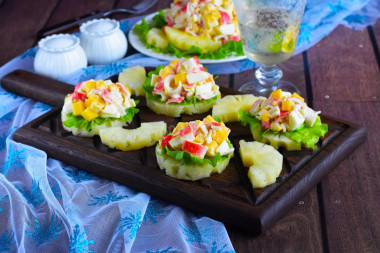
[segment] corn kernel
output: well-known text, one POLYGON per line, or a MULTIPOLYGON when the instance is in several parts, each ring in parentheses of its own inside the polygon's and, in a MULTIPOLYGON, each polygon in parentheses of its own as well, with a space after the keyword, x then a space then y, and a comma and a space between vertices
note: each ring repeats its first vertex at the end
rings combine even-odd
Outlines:
POLYGON ((86 93, 88 93, 93 89, 96 87, 96 82, 94 81, 88 81, 85 85, 85 89, 86 93))
POLYGON ((275 128, 274 130, 277 131, 281 131, 282 129, 282 127, 278 124, 277 125, 276 123, 275 128))
POLYGON ((106 105, 103 99, 99 99, 98 101, 91 103, 91 105, 89 107, 91 110, 97 113, 104 109, 104 108, 106 105))
POLYGON ((203 119, 204 124, 208 127, 211 126, 211 122, 218 122, 210 115, 207 116, 207 117, 203 119))
POLYGON ((282 96, 282 90, 280 89, 278 89, 274 91, 270 94, 270 98, 276 99, 280 99, 282 96))
POLYGON ((261 120, 265 122, 269 122, 269 116, 268 112, 265 112, 260 115, 261 120))
POLYGON ((205 140, 205 136, 201 133, 199 133, 193 141, 198 143, 203 144, 205 140))
POLYGON ((292 97, 298 98, 299 99, 304 102, 304 98, 301 97, 301 96, 294 92, 292 95, 292 97))
POLYGON ((185 127, 189 125, 189 123, 187 122, 179 122, 175 128, 174 129, 172 134, 174 135, 175 134, 185 127))
POLYGON ((85 103, 82 101, 76 101, 72 103, 73 114, 76 116, 80 115, 85 109, 85 103))
POLYGON ((89 106, 93 103, 99 102, 98 101, 102 100, 101 97, 100 97, 96 94, 91 94, 85 101, 85 107, 91 107, 89 106))
POLYGON ((216 141, 212 141, 211 143, 207 145, 208 147, 206 154, 208 156, 212 157, 216 155, 216 150, 218 147, 219 146, 217 142, 216 141))
POLYGON ((184 83, 185 83, 187 79, 186 78, 186 74, 184 73, 180 73, 176 75, 175 75, 174 79, 175 81, 175 85, 178 86, 179 84, 179 82, 184 83))
POLYGON ((172 63, 171 61, 169 65, 173 67, 174 68, 175 68, 179 60, 177 59, 175 60, 172 61, 172 63))
POLYGON ((229 132, 226 126, 222 123, 221 125, 221 129, 217 130, 212 130, 212 139, 218 143, 220 145, 223 141, 227 139, 229 132))
POLYGON ((98 117, 98 114, 90 109, 91 108, 87 108, 81 113, 81 117, 82 116, 87 120, 85 121, 90 121, 98 117))
POLYGON ((107 88, 107 86, 103 80, 98 80, 100 81, 96 81, 96 88, 98 89, 103 88, 107 88))
POLYGON ((160 75, 163 79, 167 76, 171 74, 174 74, 175 72, 173 67, 169 65, 168 65, 162 69, 160 73, 160 75))
POLYGON ((293 103, 292 102, 288 100, 284 100, 283 102, 282 100, 282 105, 281 109, 284 111, 292 111, 293 107, 293 103))

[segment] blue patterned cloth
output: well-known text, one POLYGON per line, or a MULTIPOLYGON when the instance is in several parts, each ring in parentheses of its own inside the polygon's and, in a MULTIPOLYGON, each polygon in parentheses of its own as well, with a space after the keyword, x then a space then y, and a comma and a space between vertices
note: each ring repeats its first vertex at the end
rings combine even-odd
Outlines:
MULTIPOLYGON (((223 223, 211 219, 188 211, 127 187, 96 176, 78 168, 71 167, 61 162, 47 157, 45 152, 12 140, 12 133, 18 128, 51 109, 50 106, 9 93, 0 87, 0 164, 0 252, 171 252, 209 252, 218 253, 235 252, 223 223)), ((358 30, 374 23, 380 14, 380 1, 350 0, 314 0, 308 1, 300 34, 296 54, 306 50, 326 36, 337 26, 342 24, 358 30)), ((139 54, 135 54, 112 64, 105 66, 90 66, 72 75, 62 78, 63 81, 73 84, 89 78, 105 79, 120 72, 124 68, 135 65, 154 66, 168 63, 139 54)), ((32 48, 0 68, 0 78, 15 69, 22 69, 33 71, 33 60, 38 48, 32 48)), ((235 73, 253 68, 255 64, 246 59, 235 63, 221 64, 207 65, 208 70, 215 74, 235 73)), ((122 30, 127 31, 140 18, 134 18, 121 21, 122 30)))

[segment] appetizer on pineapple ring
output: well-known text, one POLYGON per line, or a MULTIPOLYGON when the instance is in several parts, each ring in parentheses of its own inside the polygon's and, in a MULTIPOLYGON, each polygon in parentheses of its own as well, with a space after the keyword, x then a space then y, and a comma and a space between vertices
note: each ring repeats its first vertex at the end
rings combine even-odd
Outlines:
POLYGON ((134 28, 134 33, 138 35, 147 48, 152 48, 155 52, 172 54, 179 58, 185 57, 189 55, 197 55, 201 58, 208 59, 222 59, 231 56, 244 56, 238 24, 232 0, 224 0, 220 1, 210 0, 206 1, 200 0, 175 0, 168 9, 161 10, 153 18, 153 22, 147 23, 143 17, 141 24, 137 24, 134 28))
POLYGON ((144 86, 146 93, 147 106, 156 113, 174 117, 178 117, 182 114, 187 114, 189 115, 203 113, 209 111, 215 103, 221 96, 218 85, 216 85, 212 75, 206 71, 200 63, 197 57, 193 57, 188 59, 175 60, 165 67, 158 66, 156 70, 149 73, 149 76, 146 80, 144 86))
POLYGON ((63 108, 62 107, 61 117, 64 129, 71 132, 75 135, 88 136, 98 135, 100 129, 111 127, 122 126, 128 124, 139 110, 135 108, 138 101, 131 98, 131 93, 128 87, 125 87, 121 82, 114 83, 110 80, 102 80, 96 81, 92 79, 76 84, 74 92, 66 96, 63 108))
POLYGON ((156 154, 159 167, 163 170, 165 170, 167 175, 175 178, 187 180, 198 180, 209 176, 214 172, 222 173, 229 163, 230 160, 233 156, 234 149, 228 138, 230 130, 223 123, 219 123, 210 116, 208 116, 201 121, 199 120, 188 122, 180 122, 176 127, 171 134, 164 136, 159 142, 156 148, 156 154))
POLYGON ((322 124, 319 115, 319 113, 308 107, 303 98, 296 93, 284 92, 280 89, 272 92, 268 99, 260 99, 256 101, 248 111, 239 110, 238 117, 243 125, 249 124, 254 138, 257 141, 270 144, 275 148, 283 147, 287 150, 299 150, 303 148, 308 148, 317 149, 316 144, 321 136, 322 138, 328 130, 327 124, 322 124))

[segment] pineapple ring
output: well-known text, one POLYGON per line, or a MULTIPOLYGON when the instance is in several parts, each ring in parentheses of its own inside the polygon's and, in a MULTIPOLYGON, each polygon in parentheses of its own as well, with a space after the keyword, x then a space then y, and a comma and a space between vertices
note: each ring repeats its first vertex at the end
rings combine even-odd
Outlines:
POLYGON ((156 147, 156 155, 158 164, 161 170, 165 170, 167 175, 178 179, 195 181, 203 178, 210 177, 211 173, 217 172, 219 174, 223 172, 228 165, 230 160, 233 156, 233 153, 229 154, 229 157, 221 162, 217 163, 216 167, 214 167, 208 163, 204 165, 190 164, 185 164, 181 161, 175 159, 167 155, 159 155, 161 149, 158 144, 156 147))
POLYGON ((212 116, 218 118, 225 123, 232 122, 239 122, 238 113, 239 109, 244 111, 248 111, 253 104, 259 99, 264 99, 264 97, 257 97, 251 94, 246 94, 242 95, 229 95, 225 96, 219 100, 218 99, 212 109, 212 116))
POLYGON ((251 132, 255 140, 272 146, 276 149, 280 148, 278 147, 283 147, 288 151, 300 150, 303 148, 312 148, 306 143, 299 143, 285 136, 286 135, 272 133, 268 132, 263 135, 260 132, 261 127, 257 127, 255 128, 251 128, 251 132))
MULTIPOLYGON (((193 114, 199 114, 204 113, 210 110, 216 102, 216 100, 208 103, 198 103, 186 105, 171 103, 167 104, 163 102, 160 102, 153 100, 147 98, 147 106, 153 111, 158 114, 161 114, 173 117, 178 117, 182 114, 192 115, 193 114)), ((221 96, 220 91, 217 95, 219 100, 221 96)))
MULTIPOLYGON (((89 131, 75 127, 68 127, 63 124, 62 125, 65 130, 72 132, 73 135, 76 135, 86 137, 91 137, 95 135, 99 135, 99 131, 106 128, 113 127, 121 127, 130 123, 132 120, 128 122, 124 122, 119 120, 115 120, 113 121, 105 122, 104 124, 100 125, 94 124, 91 130, 89 131)), ((62 111, 61 112, 61 121, 63 122, 67 120, 68 120, 67 114, 62 111)))

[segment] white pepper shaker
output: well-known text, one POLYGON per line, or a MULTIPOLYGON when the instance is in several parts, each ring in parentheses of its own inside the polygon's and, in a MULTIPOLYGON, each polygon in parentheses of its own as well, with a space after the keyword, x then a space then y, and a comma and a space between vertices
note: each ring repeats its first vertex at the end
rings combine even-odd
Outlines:
POLYGON ((79 38, 73 35, 67 34, 57 34, 46 37, 40 40, 38 44, 39 48, 37 52, 36 56, 34 60, 34 68, 36 72, 45 76, 51 77, 57 79, 63 76, 68 75, 78 70, 87 66, 87 59, 85 53, 80 45, 79 38))
POLYGON ((85 23, 80 26, 80 42, 82 47, 86 53, 89 64, 109 64, 120 59, 124 57, 127 51, 127 40, 125 34, 121 31, 119 22, 115 20, 106 18, 108 19, 97 19, 89 21, 85 23))

